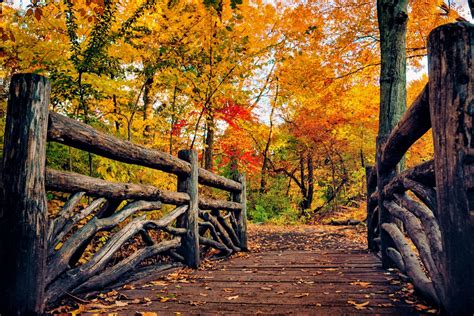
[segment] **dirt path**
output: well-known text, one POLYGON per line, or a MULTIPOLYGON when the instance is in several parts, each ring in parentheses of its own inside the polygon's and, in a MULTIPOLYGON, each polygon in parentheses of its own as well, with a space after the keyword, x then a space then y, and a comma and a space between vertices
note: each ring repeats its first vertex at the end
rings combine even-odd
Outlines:
POLYGON ((235 256, 230 259, 218 262, 208 262, 200 270, 181 269, 148 282, 141 282, 104 294, 100 298, 80 307, 79 311, 117 313, 121 315, 248 314, 306 314, 331 315, 354 314, 382 314, 415 315, 421 313, 415 309, 427 311, 428 307, 418 303, 410 296, 411 288, 402 282, 396 273, 382 270, 378 259, 366 252, 362 241, 364 237, 363 228, 320 226, 303 226, 288 228, 273 226, 250 226, 252 252, 235 256))

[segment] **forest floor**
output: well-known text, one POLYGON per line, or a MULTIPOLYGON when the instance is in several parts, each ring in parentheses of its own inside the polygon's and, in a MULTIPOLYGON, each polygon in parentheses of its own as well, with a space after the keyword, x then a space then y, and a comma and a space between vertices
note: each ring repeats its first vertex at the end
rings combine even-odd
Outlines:
POLYGON ((438 313, 414 295, 413 287, 395 270, 386 271, 381 268, 379 259, 366 251, 365 240, 366 231, 364 225, 348 226, 314 225, 283 226, 250 224, 249 229, 249 252, 236 254, 227 259, 215 261, 205 261, 198 270, 180 268, 163 275, 150 278, 97 296, 86 301, 79 300, 56 309, 55 312, 68 312, 74 314, 103 313, 109 315, 149 315, 220 314, 330 314, 334 315, 349 314, 381 314, 410 315, 438 313))

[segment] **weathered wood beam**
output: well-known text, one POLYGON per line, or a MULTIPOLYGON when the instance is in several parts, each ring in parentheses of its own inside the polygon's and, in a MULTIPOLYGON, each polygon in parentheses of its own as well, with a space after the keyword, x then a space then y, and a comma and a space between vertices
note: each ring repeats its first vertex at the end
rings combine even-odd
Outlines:
POLYGON ((382 229, 387 232, 394 242, 396 246, 396 248, 402 256, 405 266, 405 270, 407 274, 411 279, 416 290, 417 290, 424 296, 432 302, 439 303, 439 298, 438 298, 432 283, 424 272, 420 264, 416 255, 411 248, 400 229, 394 223, 382 223, 382 229))
POLYGON ((243 206, 241 203, 240 203, 229 201, 211 199, 209 198, 200 196, 199 201, 199 208, 202 210, 222 210, 237 211, 241 211, 243 206))
POLYGON ((232 193, 232 200, 237 203, 241 203, 241 209, 234 214, 236 219, 237 227, 236 231, 238 235, 239 239, 239 247, 244 251, 248 251, 248 242, 247 219, 247 188, 246 179, 244 174, 235 174, 234 179, 240 183, 242 187, 242 191, 232 193))
POLYGON ((80 192, 71 194, 59 213, 56 219, 50 220, 50 223, 48 231, 48 243, 50 247, 53 240, 59 233, 64 227, 69 219, 72 217, 76 207, 85 194, 85 192, 80 192))
POLYGON ((72 193, 82 191, 90 196, 121 200, 132 199, 140 200, 161 201, 166 204, 179 205, 186 204, 189 200, 189 195, 185 193, 180 192, 164 191, 150 185, 112 182, 75 173, 55 170, 53 169, 47 169, 46 176, 46 188, 53 191, 66 192, 72 193))
MULTIPOLYGON (((65 260, 61 257, 55 256, 52 261, 51 265, 61 264, 60 269, 51 266, 50 271, 60 277, 57 278, 50 278, 51 282, 48 286, 46 292, 46 298, 48 302, 53 303, 66 292, 72 291, 83 283, 104 270, 115 254, 125 243, 146 227, 152 226, 153 228, 166 230, 167 226, 169 225, 187 210, 188 206, 183 206, 176 209, 158 221, 146 220, 144 216, 136 218, 126 225, 109 239, 104 246, 95 253, 89 261, 77 267, 65 271, 68 267, 64 267, 65 260), (58 258, 60 260, 53 260, 58 258)), ((146 251, 142 253, 140 251, 137 256, 131 255, 133 265, 138 262, 133 261, 137 260, 150 253, 146 251)), ((70 245, 66 245, 67 241, 58 252, 60 255, 62 249, 70 250, 70 245)), ((119 268, 116 272, 120 272, 127 267, 119 264, 119 268)), ((149 251, 157 251, 162 248, 158 246, 149 251)), ((99 226, 96 221, 95 225, 88 226, 99 226)), ((101 219, 97 221, 103 221, 108 219, 101 219)), ((144 202, 149 204, 152 202, 144 202)), ((85 230, 86 232, 91 230, 85 230)), ((74 237, 74 235, 68 241, 74 237)))
POLYGON ((200 236, 199 238, 200 244, 204 245, 209 246, 218 250, 219 250, 224 253, 225 256, 232 254, 232 250, 227 247, 222 243, 218 241, 210 239, 200 236))
POLYGON ((412 105, 405 113, 402 118, 392 131, 389 136, 383 148, 383 152, 381 156, 380 166, 384 169, 390 169, 395 167, 400 161, 408 149, 431 128, 430 112, 429 107, 429 88, 427 84, 412 105))
POLYGON ((226 231, 219 222, 214 216, 206 212, 202 212, 202 218, 211 223, 215 228, 218 234, 220 239, 225 246, 231 249, 236 252, 238 252, 242 250, 234 244, 229 236, 226 231))
MULTIPOLYGON (((70 172, 47 169, 46 174, 46 187, 48 190, 72 193, 81 191, 90 196, 121 200, 134 199, 156 201, 160 201, 166 204, 181 205, 189 202, 189 195, 184 192, 175 192, 162 190, 150 185, 112 182, 79 174, 70 172)), ((226 210, 237 211, 242 209, 242 204, 234 202, 221 200, 217 200, 204 197, 199 197, 199 208, 205 210, 226 210)), ((60 226, 59 224, 54 226, 60 226)))
POLYGON ((438 297, 443 297, 443 287, 444 283, 442 279, 437 266, 435 262, 433 254, 436 250, 432 250, 426 233, 422 227, 420 219, 402 207, 401 207, 392 201, 385 201, 384 204, 394 217, 401 219, 407 231, 408 235, 411 239, 416 247, 426 270, 433 283, 436 292, 438 297))
POLYGON ((94 211, 98 208, 104 203, 105 203, 107 199, 101 198, 95 200, 88 206, 73 216, 71 216, 73 214, 64 214, 66 215, 57 218, 58 222, 65 222, 61 226, 61 230, 57 230, 55 234, 51 236, 50 240, 48 241, 49 253, 50 254, 54 253, 54 249, 57 244, 66 236, 77 223, 88 216, 94 211), (65 216, 70 216, 69 219, 65 216))
POLYGON ((411 198, 406 194, 396 194, 393 196, 397 199, 397 203, 420 219, 424 232, 427 234, 429 243, 435 257, 435 261, 439 262, 441 253, 443 252, 442 240, 442 236, 440 228, 436 218, 431 210, 424 205, 419 203, 411 198))
POLYGON ((399 270, 403 273, 405 273, 406 268, 402 255, 395 249, 390 247, 386 249, 387 253, 387 254, 396 265, 399 270))
POLYGON ((0 257, 2 262, 0 272, 0 315, 34 315, 43 313, 44 305, 44 295, 47 248, 47 209, 44 179, 46 156, 46 139, 49 101, 50 93, 50 83, 46 78, 33 74, 16 74, 11 79, 7 109, 7 116, 5 128, 3 155, 3 187, 0 204, 0 257))
POLYGON ((221 216, 220 211, 216 210, 215 210, 210 213, 218 220, 218 221, 225 230, 234 244, 238 246, 240 246, 240 241, 236 233, 233 228, 229 224, 223 216, 221 216))
MULTIPOLYGON (((171 173, 177 175, 189 175, 191 168, 189 163, 171 155, 123 140, 99 131, 86 124, 54 112, 50 112, 49 117, 48 140, 60 143, 93 153, 108 158, 126 163, 139 165, 171 173)), ((231 191, 240 191, 242 188, 241 184, 235 181, 216 175, 209 171, 199 168, 199 183, 221 189, 231 191)))
POLYGON ((177 153, 179 158, 189 163, 191 167, 190 173, 187 175, 178 175, 177 191, 186 193, 190 199, 188 203, 188 210, 177 222, 178 226, 186 229, 187 233, 183 238, 181 247, 178 252, 185 258, 184 263, 191 267, 196 268, 200 265, 199 231, 198 230, 199 204, 198 169, 198 163, 197 152, 192 150, 181 150, 177 153))
MULTIPOLYGON (((113 228, 138 211, 147 211, 156 210, 161 208, 161 202, 156 202, 136 201, 125 206, 118 212, 107 218, 99 218, 95 217, 66 240, 60 249, 54 255, 51 259, 48 266, 48 274, 47 279, 48 283, 52 282, 55 278, 68 269, 70 260, 78 248, 82 247, 84 243, 88 243, 97 232, 113 228)), ((180 206, 157 221, 143 221, 139 223, 143 226, 153 222, 156 228, 162 228, 167 226, 187 210, 187 206, 180 206)))
POLYGON ((181 237, 177 237, 171 240, 160 242, 160 243, 148 246, 139 250, 103 272, 97 275, 92 277, 70 292, 75 293, 87 292, 105 288, 111 284, 114 283, 125 274, 133 270, 144 260, 153 256, 163 253, 172 249, 176 249, 181 243, 181 237))
POLYGON ((203 237, 205 237, 205 233, 209 230, 211 236, 215 241, 219 241, 220 240, 217 232, 213 224, 209 222, 198 222, 199 226, 203 228, 202 234, 199 234, 203 237))

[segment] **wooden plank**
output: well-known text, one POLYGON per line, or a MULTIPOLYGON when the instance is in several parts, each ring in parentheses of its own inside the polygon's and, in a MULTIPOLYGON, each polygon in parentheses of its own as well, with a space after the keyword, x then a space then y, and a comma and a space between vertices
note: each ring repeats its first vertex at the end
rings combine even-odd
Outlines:
POLYGON ((5 132, 5 142, 3 158, 3 184, 0 215, 0 257, 2 262, 0 270, 0 314, 8 315, 25 314, 42 314, 44 307, 44 284, 47 249, 47 210, 45 186, 46 139, 49 101, 50 93, 50 82, 44 77, 32 74, 17 74, 12 77, 10 85, 5 132))

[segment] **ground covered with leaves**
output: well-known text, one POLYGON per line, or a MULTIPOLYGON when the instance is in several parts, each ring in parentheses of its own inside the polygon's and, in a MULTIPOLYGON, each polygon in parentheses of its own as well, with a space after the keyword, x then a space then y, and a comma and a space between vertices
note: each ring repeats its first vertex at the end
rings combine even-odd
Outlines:
POLYGON ((385 271, 381 270, 376 259, 365 251, 365 225, 342 226, 322 225, 302 225, 294 226, 260 225, 250 224, 249 229, 249 240, 250 252, 237 254, 228 259, 205 261, 197 271, 185 268, 176 269, 163 275, 151 276, 147 280, 127 285, 106 293, 100 293, 87 298, 70 298, 61 306, 50 311, 54 313, 111 313, 145 315, 215 313, 257 313, 267 314, 309 312, 318 310, 322 313, 350 313, 401 312, 405 314, 432 313, 438 312, 416 297, 412 285, 395 270, 385 271))

